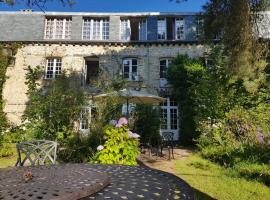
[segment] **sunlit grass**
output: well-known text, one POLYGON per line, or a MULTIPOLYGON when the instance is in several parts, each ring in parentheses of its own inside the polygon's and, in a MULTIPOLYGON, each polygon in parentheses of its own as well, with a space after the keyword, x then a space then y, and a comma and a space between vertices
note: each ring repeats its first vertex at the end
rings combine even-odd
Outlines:
POLYGON ((248 181, 245 179, 236 177, 232 171, 221 167, 206 160, 195 154, 185 159, 176 161, 176 175, 177 175, 189 183, 197 192, 197 199, 207 199, 230 200, 270 200, 270 188, 262 184, 255 181, 248 181))
POLYGON ((4 157, 0 158, 0 168, 13 167, 15 166, 17 159, 17 155, 15 154, 13 155, 8 157, 4 157))

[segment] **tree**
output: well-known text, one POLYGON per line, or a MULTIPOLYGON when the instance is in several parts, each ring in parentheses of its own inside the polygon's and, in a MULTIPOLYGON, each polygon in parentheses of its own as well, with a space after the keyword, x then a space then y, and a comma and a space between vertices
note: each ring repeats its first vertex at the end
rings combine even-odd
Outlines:
POLYGON ((260 12, 266 10, 269 6, 269 0, 211 0, 204 5, 205 23, 205 33, 206 39, 211 40, 217 36, 221 37, 221 41, 225 49, 224 53, 229 57, 229 62, 227 66, 227 73, 231 75, 231 80, 236 81, 241 80, 248 92, 254 93, 263 85, 266 77, 264 71, 267 65, 266 61, 268 53, 268 47, 266 43, 261 41, 258 37, 260 30, 259 26, 262 19, 262 16, 260 12))

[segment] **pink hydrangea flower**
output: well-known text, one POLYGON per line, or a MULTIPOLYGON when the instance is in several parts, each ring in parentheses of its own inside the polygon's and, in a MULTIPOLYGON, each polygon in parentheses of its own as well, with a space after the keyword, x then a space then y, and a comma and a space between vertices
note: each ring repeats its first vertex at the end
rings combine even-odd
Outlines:
POLYGON ((128 120, 124 117, 121 117, 118 121, 116 125, 117 128, 124 126, 122 125, 127 125, 128 124, 128 120))

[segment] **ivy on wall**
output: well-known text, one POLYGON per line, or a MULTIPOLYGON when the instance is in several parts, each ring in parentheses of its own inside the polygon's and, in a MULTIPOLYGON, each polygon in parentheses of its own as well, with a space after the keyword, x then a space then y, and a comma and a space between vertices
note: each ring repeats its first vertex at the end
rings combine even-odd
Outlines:
POLYGON ((8 45, 0 44, 0 133, 7 127, 8 123, 6 117, 6 115, 3 110, 4 106, 3 93, 3 89, 5 82, 7 79, 6 73, 9 66, 11 66, 14 60, 13 55, 15 55, 17 53, 18 47, 19 49, 21 45, 20 45, 16 43, 13 43, 8 45))

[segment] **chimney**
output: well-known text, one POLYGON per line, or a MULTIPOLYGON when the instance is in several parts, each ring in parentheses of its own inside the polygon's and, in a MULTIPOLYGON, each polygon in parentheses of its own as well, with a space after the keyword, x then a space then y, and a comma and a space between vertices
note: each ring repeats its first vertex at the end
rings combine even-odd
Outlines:
POLYGON ((31 9, 21 9, 20 11, 24 13, 32 13, 34 11, 31 9))

